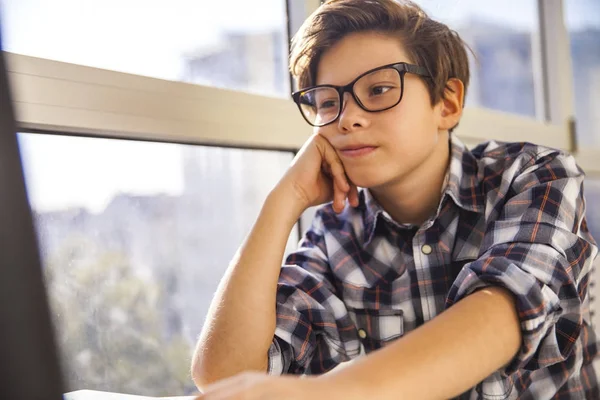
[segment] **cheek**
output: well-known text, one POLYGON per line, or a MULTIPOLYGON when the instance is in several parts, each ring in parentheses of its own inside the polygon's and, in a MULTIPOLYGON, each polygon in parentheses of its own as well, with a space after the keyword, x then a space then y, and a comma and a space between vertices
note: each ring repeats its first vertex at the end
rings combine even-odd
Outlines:
POLYGON ((384 133, 382 140, 388 143, 392 143, 396 146, 400 143, 408 144, 418 138, 424 127, 423 124, 424 118, 415 113, 415 110, 413 110, 408 107, 402 107, 398 106, 397 109, 392 109, 388 114, 382 115, 378 122, 378 130, 384 133))
POLYGON ((437 133, 436 114, 434 110, 427 103, 415 104, 409 103, 397 110, 387 123, 388 128, 398 132, 398 136, 407 137, 413 140, 420 141, 433 133, 437 133))
POLYGON ((392 162, 399 159, 403 160, 402 165, 404 166, 411 165, 418 162, 424 157, 431 152, 437 142, 439 135, 433 120, 433 115, 431 112, 415 111, 411 113, 407 110, 403 110, 394 117, 389 119, 386 123, 382 140, 384 145, 383 154, 385 160, 392 162))
POLYGON ((412 82, 407 86, 402 100, 396 108, 396 117, 401 124, 413 130, 417 129, 426 131, 436 124, 436 112, 440 110, 438 106, 432 106, 427 87, 423 84, 412 82))

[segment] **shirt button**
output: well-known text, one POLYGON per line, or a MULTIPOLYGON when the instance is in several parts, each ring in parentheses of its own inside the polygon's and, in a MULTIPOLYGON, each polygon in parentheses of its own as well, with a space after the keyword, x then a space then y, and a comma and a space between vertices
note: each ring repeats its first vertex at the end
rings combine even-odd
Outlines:
POLYGON ((430 245, 424 244, 421 249, 423 254, 428 255, 432 253, 432 248, 430 245))
POLYGON ((367 334, 365 330, 363 329, 359 329, 358 332, 358 334, 361 339, 365 339, 367 336, 367 334))

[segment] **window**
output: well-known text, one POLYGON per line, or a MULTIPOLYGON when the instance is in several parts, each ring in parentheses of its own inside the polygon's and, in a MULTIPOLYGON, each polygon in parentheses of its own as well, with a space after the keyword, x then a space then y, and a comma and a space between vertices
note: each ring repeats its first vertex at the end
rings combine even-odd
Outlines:
MULTIPOLYGON (((252 150, 24 133, 19 136, 29 195, 37 228, 50 300, 69 390, 90 389, 155 396, 191 394, 195 388, 189 376, 192 350, 218 283, 234 254, 253 223, 266 196, 290 164, 294 153, 262 150, 252 150)), ((295 228, 289 238, 287 251, 294 249, 298 241, 298 234, 295 228)))
POLYGON ((600 2, 593 0, 567 0, 563 2, 565 9, 567 27, 569 31, 571 50, 575 104, 575 113, 577 124, 577 140, 582 147, 591 147, 600 148, 600 105, 600 2))
MULTIPOLYGON (((599 161, 600 139, 600 119, 598 115, 600 104, 600 3, 594 0, 563 0, 565 24, 568 30, 570 49, 574 105, 576 124, 577 153, 578 161, 587 174, 586 185, 586 192, 587 208, 586 212, 589 228, 596 242, 600 243, 600 165, 599 161)), ((595 270, 590 285, 591 305, 593 316, 592 320, 596 330, 600 329, 600 256, 595 261, 595 270)), ((596 370, 600 378, 600 360, 596 360, 596 370)))
POLYGON ((593 176, 592 177, 588 176, 585 183, 585 195, 587 207, 586 211, 586 215, 589 229, 596 241, 600 242, 600 176, 597 177, 593 176))
POLYGON ((471 56, 471 82, 467 92, 466 105, 483 107, 515 114, 543 118, 541 110, 543 101, 538 93, 542 89, 539 83, 541 75, 538 49, 539 43, 538 11, 536 1, 532 0, 523 1, 519 0, 485 2, 485 6, 478 0, 445 1, 435 0, 416 0, 433 18, 440 20, 459 33, 476 55, 476 61, 471 56))
MULTIPOLYGON (((586 216, 589 230, 597 243, 600 243, 600 171, 592 176, 588 175, 585 184, 585 195, 587 208, 586 211, 586 216)), ((596 258, 594 265, 594 271, 589 286, 590 304, 592 319, 592 325, 598 334, 600 327, 600 256, 596 258)), ((596 359, 594 363, 598 378, 600 378, 600 359, 596 359)))
MULTIPOLYGON (((587 176, 585 183, 586 213, 586 217, 589 229, 596 242, 600 244, 600 175, 595 176, 587 176)), ((594 264, 594 272, 590 286, 590 290, 592 314, 592 322, 597 331, 600 327, 600 300, 599 296, 600 280, 600 257, 597 257, 594 264)), ((600 360, 597 360, 597 364, 596 368, 600 368, 600 360)), ((597 372, 600 377, 600 372, 597 372)))
POLYGON ((289 81, 287 73, 287 49, 285 0, 231 0, 227 1, 163 0, 150 2, 142 0, 108 0, 104 1, 82 0, 3 0, 3 47, 9 52, 170 80, 182 81, 247 91, 274 96, 286 97, 289 93, 289 81))

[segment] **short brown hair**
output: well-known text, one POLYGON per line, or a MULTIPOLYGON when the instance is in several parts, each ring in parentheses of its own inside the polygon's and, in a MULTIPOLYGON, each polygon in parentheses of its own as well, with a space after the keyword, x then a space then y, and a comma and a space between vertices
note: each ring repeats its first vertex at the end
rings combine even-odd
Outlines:
POLYGON ((328 0, 307 19, 292 40, 292 50, 290 56, 290 71, 296 79, 300 89, 315 85, 318 64, 323 53, 342 39, 347 34, 359 32, 376 32, 396 36, 400 39, 412 62, 427 69, 431 77, 426 79, 432 105, 437 104, 444 96, 444 90, 449 79, 456 78, 463 82, 466 92, 469 81, 469 63, 465 43, 456 32, 444 24, 431 19, 421 8, 412 1, 388 0, 328 0))

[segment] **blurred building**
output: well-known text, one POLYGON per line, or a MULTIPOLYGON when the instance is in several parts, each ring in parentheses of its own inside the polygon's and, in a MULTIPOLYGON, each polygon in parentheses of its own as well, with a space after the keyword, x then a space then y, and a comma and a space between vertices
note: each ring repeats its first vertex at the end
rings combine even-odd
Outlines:
POLYGON ((505 112, 533 117, 536 116, 533 57, 532 36, 531 32, 523 31, 518 31, 512 28, 476 19, 472 19, 467 23, 461 26, 458 30, 464 41, 468 43, 475 54, 475 58, 470 58, 471 82, 467 95, 467 104, 475 105, 505 112))
POLYGON ((287 70, 287 55, 288 49, 286 38, 283 32, 279 30, 269 32, 257 33, 229 33, 224 35, 221 41, 216 44, 199 48, 185 55, 187 67, 182 81, 235 90, 239 90, 264 94, 280 97, 285 96, 289 91, 289 80, 287 70))
POLYGON ((571 32, 571 50, 575 99, 575 109, 577 120, 577 129, 579 144, 583 146, 600 146, 600 100, 600 29, 589 29, 571 32))

